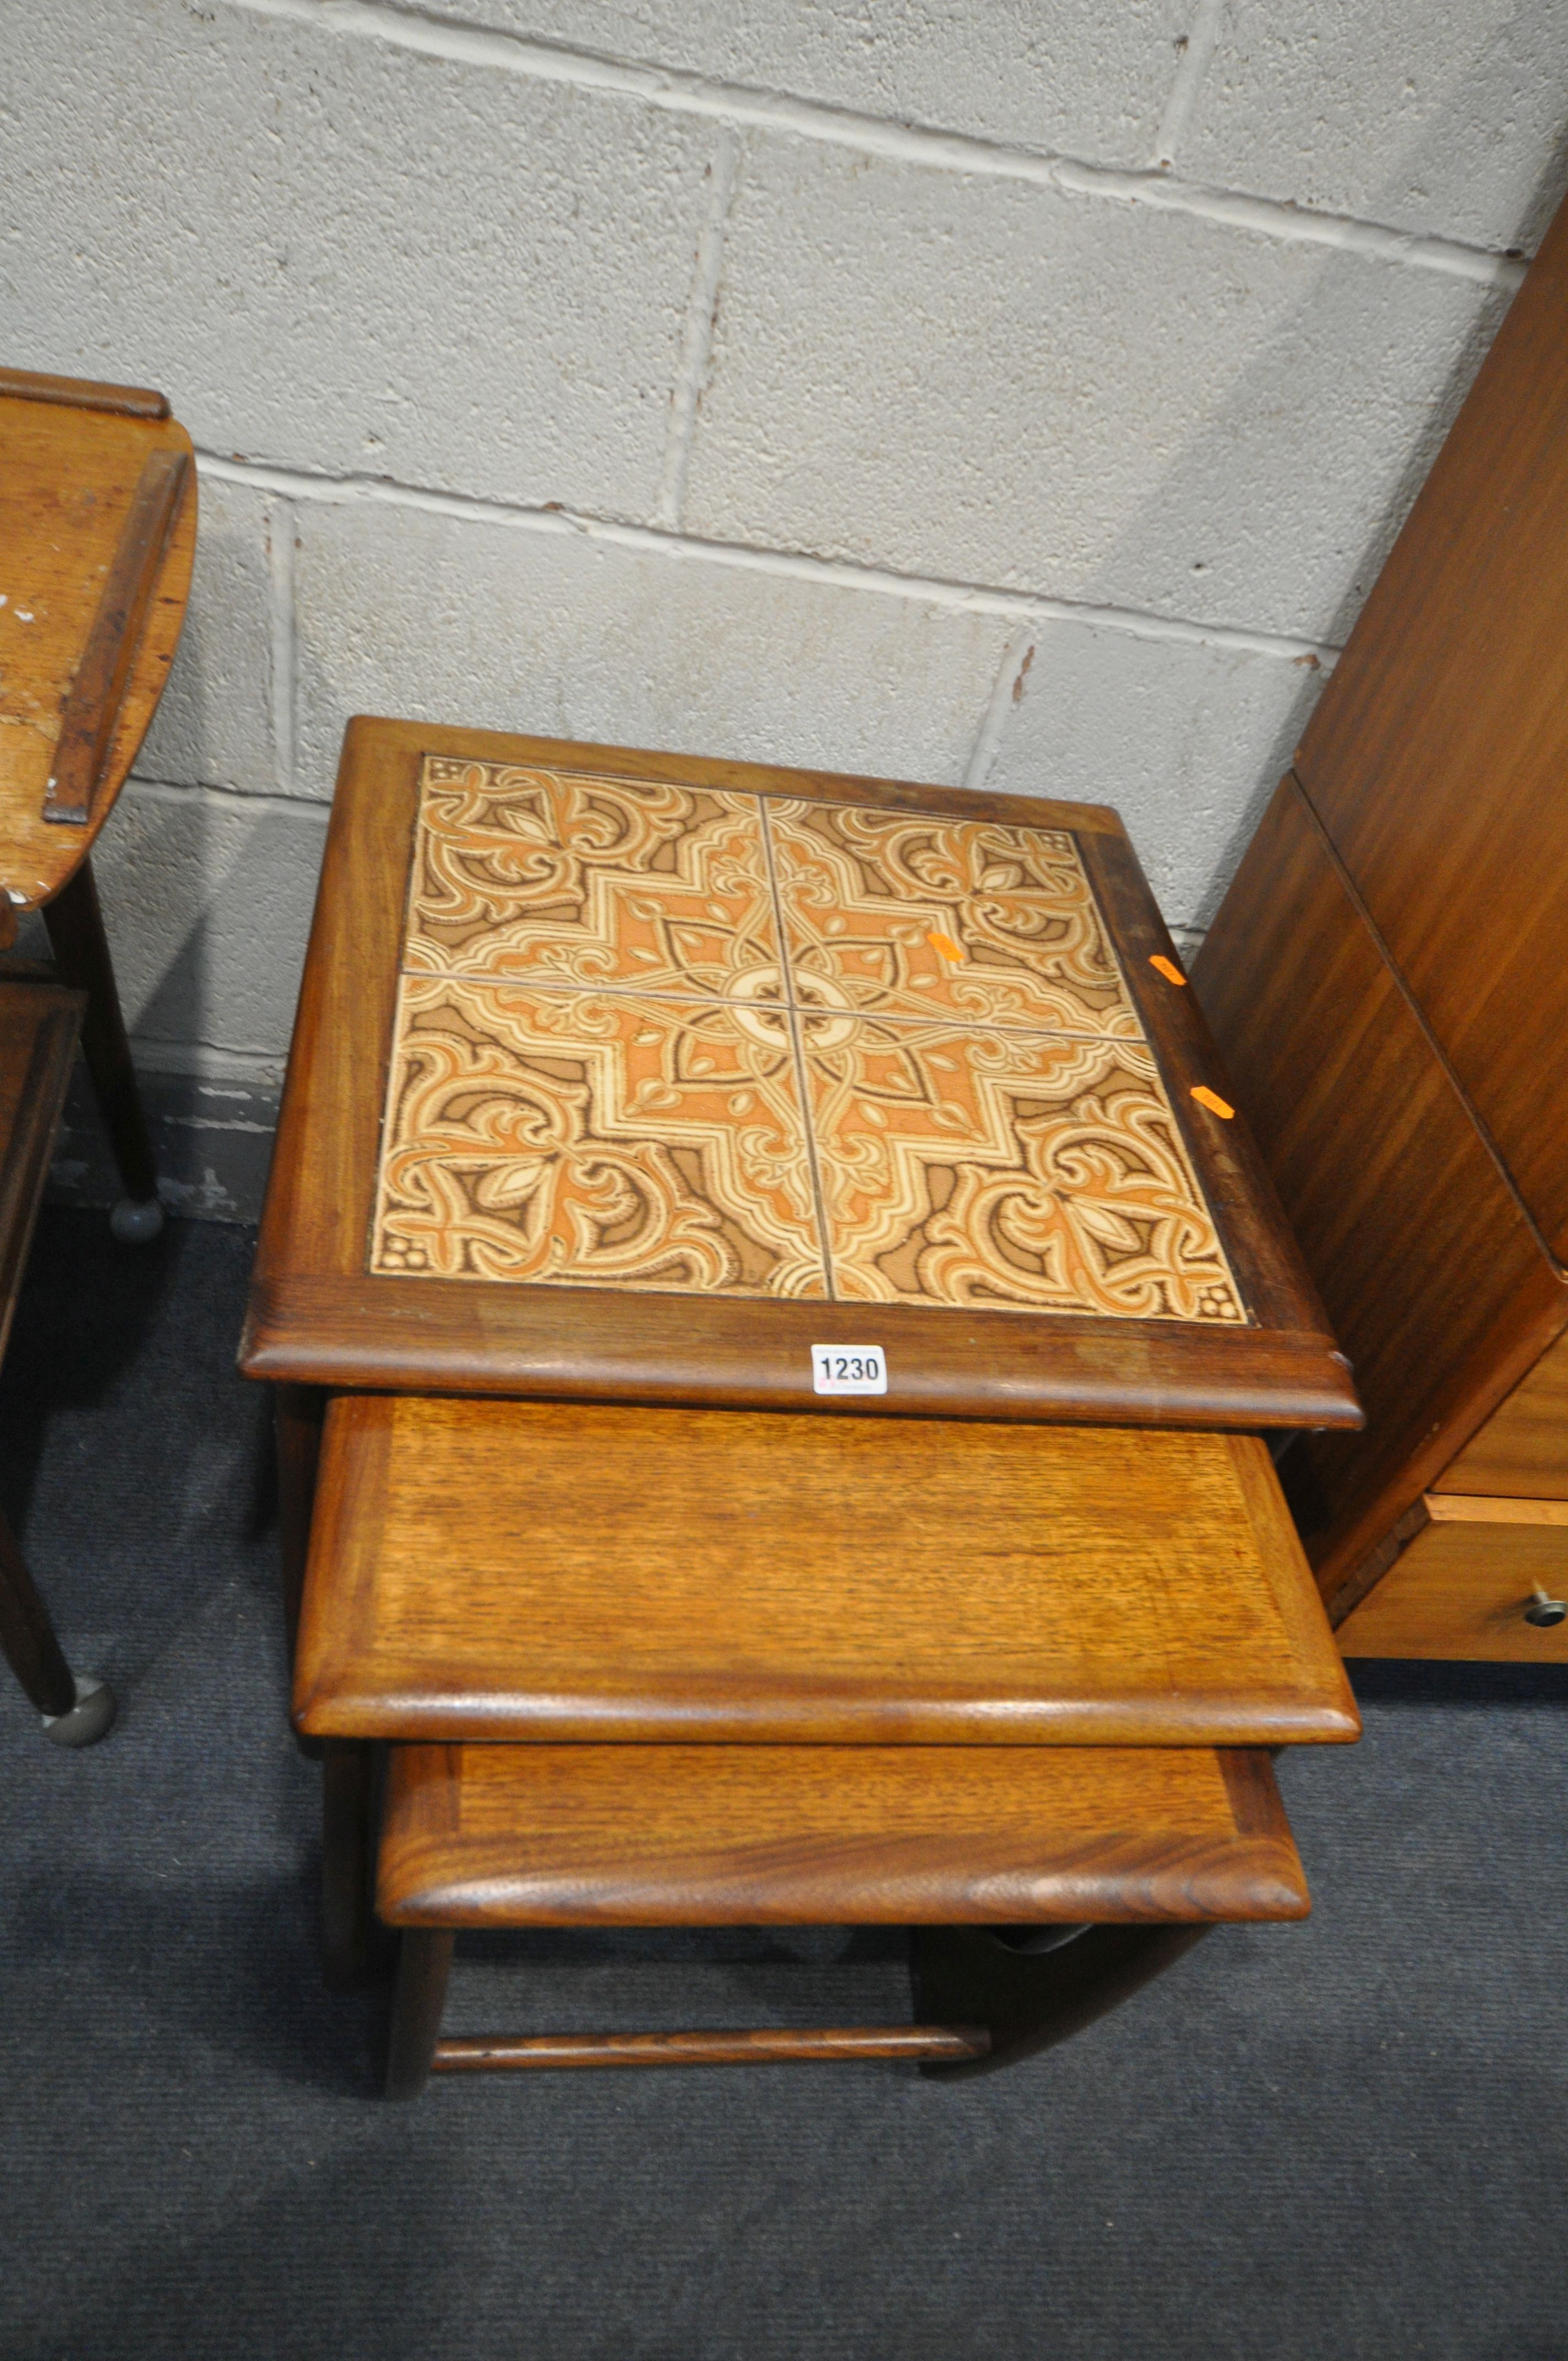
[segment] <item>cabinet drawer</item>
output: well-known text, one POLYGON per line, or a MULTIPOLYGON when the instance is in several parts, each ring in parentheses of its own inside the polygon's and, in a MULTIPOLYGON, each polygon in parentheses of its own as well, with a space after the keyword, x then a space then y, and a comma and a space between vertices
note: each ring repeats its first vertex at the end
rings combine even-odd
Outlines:
POLYGON ((1568 1600, 1568 1501, 1433 1494, 1421 1503, 1427 1519, 1384 1576, 1337 1631, 1345 1656, 1568 1663, 1568 1620, 1540 1627, 1525 1620, 1536 1593, 1553 1600, 1568 1600))

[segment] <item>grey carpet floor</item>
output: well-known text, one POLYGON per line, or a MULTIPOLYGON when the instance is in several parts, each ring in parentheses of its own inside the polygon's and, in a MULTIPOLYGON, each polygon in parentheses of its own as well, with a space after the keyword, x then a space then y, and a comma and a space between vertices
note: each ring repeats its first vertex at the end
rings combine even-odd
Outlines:
MULTIPOLYGON (((239 1230, 182 1224, 141 1256, 113 1248, 100 1215, 46 1215, 0 1400, 0 1483, 73 1655, 119 1689, 123 1720, 105 1746, 76 1757, 48 1747, 17 1692, 0 1686, 0 2353, 82 2361, 237 2356, 612 2361, 965 2361, 965 2356, 1461 2356, 1533 2361, 1568 2355, 1568 1859, 1563 1835, 1568 1676, 1529 1671, 1365 1668, 1364 1743, 1288 1760, 1281 1775, 1317 1902, 1304 1927, 1218 1933, 1156 1986, 1071 2045, 1001 2076, 948 2087, 875 2067, 460 2081, 398 2110, 374 2097, 377 2001, 325 1995, 313 1960, 316 1775, 288 1736, 263 1402, 231 1374, 251 1240, 239 1230)), ((820 1933, 477 1947, 459 1964, 453 2016, 472 2026, 716 2023, 906 2013, 899 1945, 820 1933)))

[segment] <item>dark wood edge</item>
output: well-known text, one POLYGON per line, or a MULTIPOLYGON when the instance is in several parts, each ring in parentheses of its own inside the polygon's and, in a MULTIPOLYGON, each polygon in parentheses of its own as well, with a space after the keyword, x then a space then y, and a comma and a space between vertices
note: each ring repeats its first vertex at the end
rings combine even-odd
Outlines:
POLYGON ((1024 1924, 1156 1926, 1291 1922, 1310 1916, 1311 1899, 1288 1828, 1138 1860, 1113 1860, 1102 1869, 1031 1882, 1025 1871, 990 1875, 985 1902, 961 1894, 961 1878, 922 1865, 901 1882, 890 1877, 869 1848, 859 1850, 842 1875, 776 1883, 681 1861, 663 1873, 613 1879, 580 1870, 532 1881, 510 1860, 497 1859, 492 1876, 476 1870, 455 1881, 447 1874, 440 1848, 398 1847, 392 1892, 384 1883, 377 1905, 382 1922, 400 1928, 612 1927, 813 1924, 827 1918, 860 1925, 1010 1927, 1024 1924))
POLYGON ((282 1569, 282 1597, 291 1675, 295 1659, 327 1402, 322 1389, 281 1384, 272 1389, 273 1435, 279 1495, 278 1516, 282 1569))
POLYGON ((160 448, 148 454, 133 493, 96 613, 63 710, 60 730, 45 791, 43 816, 47 821, 79 826, 88 824, 149 613, 155 587, 192 468, 186 452, 160 448))
POLYGON ((364 1286, 389 1064, 399 982, 396 953, 411 880, 421 755, 351 721, 345 733, 323 855, 259 1234, 252 1297, 272 1269, 291 1273, 312 1268, 294 1237, 313 1200, 334 1206, 335 1226, 327 1261, 339 1276, 364 1286), (333 1094, 347 1111, 353 1127, 348 1153, 330 1173, 321 1171, 333 1152, 313 1102, 333 1094), (392 946, 388 961, 368 968, 356 953, 364 911, 356 894, 374 897, 366 936, 392 946), (342 1057, 356 1052, 375 1060, 374 1089, 354 1088, 342 1069, 342 1057))
POLYGON ((634 1323, 615 1290, 540 1287, 487 1288, 474 1281, 371 1277, 275 1279, 258 1268, 238 1356, 243 1375, 352 1390, 534 1396, 551 1399, 714 1406, 810 1411, 826 1415, 951 1417, 1195 1428, 1356 1427, 1361 1412, 1347 1398, 1343 1361, 1323 1338, 1168 1323, 1068 1318, 894 1306, 770 1303, 762 1328, 749 1299, 638 1294, 634 1323), (890 1393, 839 1400, 812 1392, 809 1345, 879 1342, 889 1355, 890 1393), (590 1317, 601 1336, 584 1342, 590 1317))
POLYGON ((1216 1759, 1239 1835, 1284 1847, 1294 1860, 1297 1850, 1274 1773, 1271 1754, 1263 1749, 1217 1748, 1216 1759))
POLYGON ((1150 962, 1156 955, 1184 968, 1129 844, 1091 837, 1081 843, 1082 857, 1122 958, 1126 981, 1164 1078, 1177 1120, 1250 1311, 1265 1327, 1321 1334, 1342 1367, 1344 1400, 1356 1414, 1346 1423, 1362 1424, 1347 1362, 1338 1352, 1321 1299, 1294 1240, 1281 1203, 1191 983, 1169 983, 1150 962), (1204 1085, 1237 1110, 1229 1121, 1204 1108, 1190 1093, 1204 1085))
MULTIPOLYGON (((323 1425, 315 1496, 295 1644, 292 1686, 295 1727, 309 1735, 318 1734, 312 1709, 319 1693, 340 1685, 352 1671, 353 1655, 345 1664, 340 1653, 345 1634, 352 1653, 354 1635, 363 1631, 372 1604, 375 1542, 385 1526, 396 1409, 366 1416, 367 1406, 350 1395, 329 1402, 323 1425)), ((331 1733, 354 1738, 369 1736, 369 1731, 355 1729, 331 1733)))
POLYGON ((156 390, 98 381, 85 380, 0 368, 0 399, 10 398, 107 412, 154 422, 167 420, 171 413, 168 398, 156 390))
POLYGON ((1291 1661, 1299 1669, 1315 1664, 1322 1686, 1320 1694, 1326 1704, 1332 1696, 1346 1735, 1354 1736, 1362 1729, 1359 1710, 1340 1654, 1335 1647, 1316 1584, 1265 1444, 1259 1436, 1232 1435, 1228 1446, 1256 1544, 1258 1558, 1288 1641, 1291 1661))
POLYGON ((455 1949, 455 1935, 445 1930, 409 1930, 396 1940, 396 1956, 382 2095, 389 2102, 407 2102, 418 2097, 425 2086, 439 2040, 455 1949))
POLYGON ((1325 1602, 1332 1625, 1337 1630, 1376 1587, 1386 1574, 1390 1571, 1408 1545, 1431 1521, 1424 1495, 1398 1519, 1387 1534, 1349 1574, 1325 1602))
POLYGON ((347 722, 340 782, 348 776, 350 747, 357 753, 361 745, 411 758, 416 769, 425 753, 701 786, 744 794, 932 812, 959 818, 988 818, 1029 827, 1125 836, 1121 816, 1111 807, 1039 799, 950 786, 692 755, 687 753, 448 727, 357 715, 347 722))
MULTIPOLYGON (((394 1747, 389 1751, 384 1809, 383 1861, 388 1859, 386 1848, 396 1843, 400 1831, 416 1842, 446 1843, 460 1834, 463 1767, 463 1747, 461 1741, 394 1747)), ((392 1915, 393 1880, 389 1876, 386 1885, 389 1924, 392 1915)))
POLYGON ((522 1839, 499 1832, 476 1844, 455 1873, 452 1847, 459 1833, 465 1746, 396 1745, 389 1752, 377 1895, 377 1915, 389 1926, 466 1927, 815 1923, 824 1911, 841 1908, 840 1889, 859 1888, 852 1923, 1006 1927, 1021 1924, 1179 1925, 1234 1919, 1261 1922, 1299 1919, 1310 1912, 1307 1883, 1266 1748, 1212 1751, 1233 1817, 1234 1837, 1130 1836, 1108 1847, 1089 1842, 1045 1871, 994 1859, 977 1881, 957 1845, 941 1860, 915 1839, 856 1840, 838 1863, 828 1842, 811 1847, 815 1866, 795 1877, 790 1860, 716 1840, 710 1853, 694 1845, 660 1869, 640 1868, 618 1881, 610 1869, 562 1868, 541 1878, 522 1839))
POLYGON ((0 984, 0 1024, 19 1014, 35 1027, 15 1124, 5 1142, 0 1165, 0 1359, 4 1356, 17 1293, 42 1194, 86 1000, 85 994, 56 984, 6 981, 0 984))

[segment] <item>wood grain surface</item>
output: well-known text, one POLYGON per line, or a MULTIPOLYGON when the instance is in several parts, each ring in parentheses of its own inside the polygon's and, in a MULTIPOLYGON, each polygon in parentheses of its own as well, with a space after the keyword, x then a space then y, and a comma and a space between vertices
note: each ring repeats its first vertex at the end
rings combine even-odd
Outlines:
POLYGON ((1171 1922, 1302 1917, 1309 1906, 1306 1884, 1266 1758, 1179 1749, 676 1746, 492 1746, 396 1747, 389 1759, 377 1909, 389 1924, 455 1926, 641 1924, 1171 1922))
POLYGON ((86 826, 101 784, 122 708, 133 680, 171 532, 182 505, 192 462, 182 450, 159 450, 145 458, 65 703, 44 799, 44 818, 57 825, 86 826))
POLYGON ((891 1384, 872 1414, 1106 1419, 1151 1423, 1354 1425, 1360 1418, 1343 1363, 1239 1129, 1191 1103, 1191 1087, 1215 1075, 1215 1052, 1190 993, 1167 983, 1143 955, 1144 943, 1171 948, 1113 813, 1098 809, 551 741, 359 719, 349 727, 326 848, 242 1356, 247 1375, 321 1384, 812 1407, 811 1344, 875 1342, 888 1350, 891 1384), (476 1286, 436 1278, 370 1277, 366 1268, 421 769, 426 752, 521 763, 573 760, 637 777, 1073 829, 1116 920, 1139 929, 1126 979, 1226 1245, 1251 1296, 1248 1324, 1224 1330, 1175 1319, 1108 1318, 883 1303, 751 1302, 700 1294, 627 1297, 599 1287, 476 1286))
POLYGON ((1435 1491, 1568 1499, 1568 1335, 1563 1335, 1546 1351, 1436 1481, 1435 1491))
POLYGON ((406 1388, 468 1395, 539 1396, 696 1405, 720 1400, 743 1408, 811 1411, 825 1416, 873 1414, 1237 1429, 1360 1424, 1343 1356, 1321 1334, 1194 1328, 1112 1319, 1022 1320, 1013 1315, 883 1305, 870 1323, 865 1309, 642 1294, 630 1319, 625 1297, 599 1290, 483 1289, 455 1281, 392 1282, 257 1270, 240 1359, 245 1375, 346 1388, 406 1388), (883 1399, 816 1397, 809 1352, 816 1344, 878 1344, 889 1362, 889 1394, 883 1399))
MULTIPOLYGON (((1338 1629, 1339 1642, 1346 1656, 1568 1664, 1568 1620, 1545 1627, 1529 1624, 1524 1613, 1538 1590, 1560 1600, 1568 1599, 1568 1504, 1532 1502, 1539 1518, 1526 1522, 1516 1514, 1453 1516, 1452 1496, 1427 1496, 1428 1517, 1365 1598, 1338 1629)), ((1505 1512, 1525 1504, 1496 1503, 1505 1512)))
POLYGON ((1256 1439, 1179 1433, 362 1396, 338 1398, 328 1411, 296 1670, 296 1719, 305 1733, 343 1737, 1132 1743, 1267 1743, 1356 1735, 1356 1712, 1264 1447, 1256 1439))
POLYGON ((1337 664, 1297 757, 1298 773, 1387 949, 1560 1264, 1568 1258, 1568 1093, 1563 1086, 1568 896, 1568 639, 1562 628, 1568 574, 1568 209, 1545 237, 1337 664))
POLYGON ((1304 1539, 1326 1596, 1333 1597, 1568 1322, 1568 1292, 1358 908, 1295 782, 1288 777, 1272 801, 1194 966, 1193 983, 1223 1048, 1238 1095, 1353 1368, 1368 1420, 1363 1434, 1305 1436, 1292 1451, 1304 1539))
POLYGON ((196 536, 197 496, 190 438, 181 427, 128 388, 89 389, 110 398, 76 407, 54 393, 9 394, 0 378, 0 585, 6 601, 0 609, 0 885, 29 907, 50 900, 73 873, 110 810, 159 701, 179 639, 189 590, 196 536), (158 571, 87 823, 65 828, 45 820, 45 798, 65 713, 145 466, 160 452, 182 456, 187 464, 179 507, 158 571))

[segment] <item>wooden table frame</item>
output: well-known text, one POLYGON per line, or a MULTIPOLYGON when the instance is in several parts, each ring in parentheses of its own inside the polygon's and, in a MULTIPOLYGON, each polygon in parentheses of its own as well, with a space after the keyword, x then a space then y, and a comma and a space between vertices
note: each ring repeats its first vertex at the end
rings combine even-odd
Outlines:
MULTIPOLYGON (((940 2074, 992 2071, 1055 2045, 1110 2011, 1184 1954, 1213 1923, 1286 1923, 1307 1915, 1306 1885, 1266 1752, 1220 1749, 1203 1765, 1224 1805, 1203 1840, 1160 1831, 1162 1780, 1191 1760, 1165 1750, 1109 1751, 1092 1776, 1113 1794, 1132 1765, 1155 1822, 1139 1841, 1091 1846, 1065 1832, 1016 1861, 966 1788, 973 1749, 891 1750, 910 1763, 909 1795, 927 1790, 949 1833, 946 1850, 930 1843, 931 1805, 918 1864, 894 1824, 880 1850, 862 1824, 864 1749, 826 1750, 838 1759, 828 1776, 852 1829, 844 1853, 795 1826, 795 1811, 822 1757, 813 1749, 411 1748, 390 1750, 378 1882, 383 1921, 397 1945, 385 2095, 415 2098, 430 2074, 813 2062, 912 2062, 940 2074), (468 1926, 641 1924, 651 1897, 660 1925, 911 1923, 914 2023, 649 2032, 442 2036, 441 2024, 457 1930, 468 1926), (497 1764, 555 1757, 579 1808, 602 1773, 641 1753, 652 1763, 628 1778, 648 1800, 651 1826, 634 1867, 616 1846, 609 1856, 580 1845, 577 1811, 547 1809, 530 1844, 511 1835, 499 1851, 455 1827, 452 1765, 477 1758, 458 1784, 497 1764), (747 1843, 730 1850, 699 1809, 696 1825, 669 1821, 670 1777, 689 1803, 707 1758, 740 1752, 741 1789, 777 1796, 771 1846, 753 1824, 747 1843), (1030 1923, 1006 1924, 1006 1895, 1024 1907, 1030 1923)), ((1084 1754, 1048 1749, 1031 1753, 1040 1767, 1090 1772, 1084 1754)))

